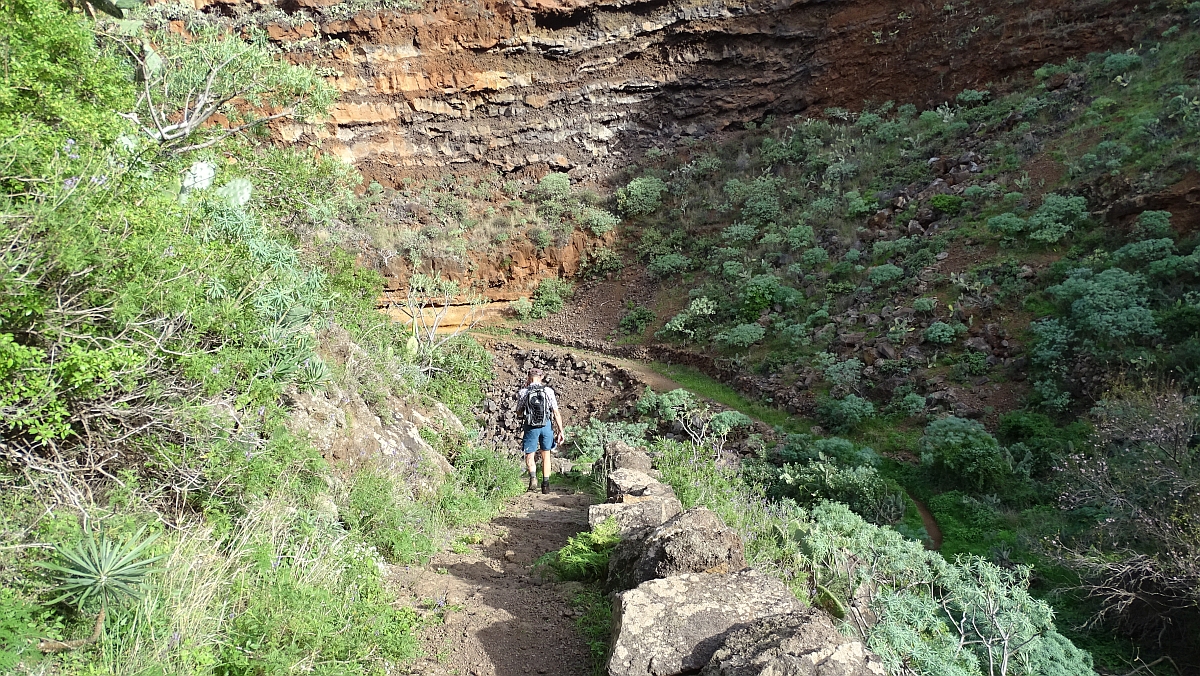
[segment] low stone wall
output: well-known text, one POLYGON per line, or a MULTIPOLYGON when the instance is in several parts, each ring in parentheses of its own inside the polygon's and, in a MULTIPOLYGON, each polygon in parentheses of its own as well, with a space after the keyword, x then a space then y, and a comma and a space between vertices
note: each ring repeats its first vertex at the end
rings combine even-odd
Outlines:
POLYGON ((609 518, 617 519, 623 539, 611 556, 605 588, 613 594, 613 635, 607 669, 609 676, 672 676, 697 673, 713 676, 754 676, 762 674, 808 674, 826 676, 881 676, 885 673, 880 659, 859 641, 838 632, 831 617, 819 610, 805 607, 782 582, 745 565, 743 542, 717 515, 701 506, 684 511, 672 489, 655 478, 650 458, 645 452, 614 441, 593 470, 606 476, 608 502, 590 507, 589 520, 593 527, 609 518))

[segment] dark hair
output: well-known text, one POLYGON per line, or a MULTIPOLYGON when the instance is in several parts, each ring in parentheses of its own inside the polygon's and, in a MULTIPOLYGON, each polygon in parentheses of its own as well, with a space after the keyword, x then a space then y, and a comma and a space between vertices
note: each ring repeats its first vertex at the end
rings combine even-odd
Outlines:
POLYGON ((545 371, 540 368, 535 367, 528 370, 528 375, 531 377, 536 378, 545 376, 545 371))

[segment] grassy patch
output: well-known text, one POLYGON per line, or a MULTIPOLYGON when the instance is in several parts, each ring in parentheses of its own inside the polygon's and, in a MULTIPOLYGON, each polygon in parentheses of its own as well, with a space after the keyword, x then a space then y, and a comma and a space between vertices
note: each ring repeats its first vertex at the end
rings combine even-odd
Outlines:
POLYGON ((811 427, 811 423, 793 417, 786 413, 767 404, 749 399, 732 388, 690 367, 652 362, 648 366, 656 372, 673 380, 699 396, 712 400, 772 426, 781 427, 788 432, 806 432, 811 427))
POLYGON ((575 610, 582 613, 576 620, 576 625, 587 641, 592 661, 593 675, 602 676, 606 673, 606 662, 610 645, 612 629, 612 602, 596 588, 589 586, 578 592, 571 598, 570 603, 575 610))

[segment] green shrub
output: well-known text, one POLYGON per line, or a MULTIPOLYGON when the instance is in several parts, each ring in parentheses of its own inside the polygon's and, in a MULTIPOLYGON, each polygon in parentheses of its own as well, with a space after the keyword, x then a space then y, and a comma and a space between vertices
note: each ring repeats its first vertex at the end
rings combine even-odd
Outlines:
POLYGON ((744 537, 747 562, 790 583, 797 593, 833 613, 845 612, 855 592, 870 594, 869 604, 881 621, 867 629, 866 644, 882 657, 889 674, 908 669, 927 676, 981 676, 980 659, 987 660, 988 647, 1010 646, 1010 676, 1036 676, 1042 673, 1027 666, 1032 663, 1052 674, 1094 676, 1089 655, 1073 647, 1054 630, 1052 608, 1028 594, 1029 570, 1021 566, 1009 571, 974 558, 952 562, 894 530, 869 524, 843 505, 824 501, 805 511, 787 500, 774 503, 762 499, 760 488, 748 477, 753 464, 744 462, 740 471, 719 470, 711 461, 696 461, 688 445, 663 441, 655 446, 666 481, 673 487, 686 508, 697 504, 710 508, 744 537), (871 567, 873 584, 861 586, 841 572, 855 565, 871 567), (948 623, 945 612, 952 611, 959 622, 948 623))
POLYGON ((584 254, 579 273, 586 278, 597 278, 604 277, 610 274, 620 272, 625 265, 619 253, 608 247, 602 247, 584 254))
POLYGON ((823 265, 829 260, 828 252, 823 248, 817 247, 806 250, 801 256, 801 262, 810 269, 823 265))
POLYGON ((526 297, 522 297, 509 303, 509 308, 515 315, 519 319, 523 321, 532 318, 533 312, 533 303, 526 297))
POLYGON ((550 173, 545 176, 539 181, 538 188, 539 198, 543 200, 560 201, 564 200, 570 197, 571 189, 571 184, 569 176, 564 173, 550 173))
POLYGON ((910 392, 901 396, 894 398, 890 406, 896 412, 907 417, 914 417, 926 412, 927 401, 925 396, 912 392, 910 392))
POLYGON ((1101 345, 1118 345, 1156 336, 1159 332, 1154 316, 1149 307, 1144 278, 1116 267, 1097 273, 1088 268, 1078 268, 1071 271, 1066 281, 1045 290, 1069 306, 1069 317, 1072 325, 1088 342, 1101 345))
POLYGON ((1043 203, 1029 219, 1026 224, 1029 238, 1048 243, 1056 243, 1088 219, 1086 200, 1082 197, 1065 197, 1052 192, 1044 196, 1043 203))
POLYGON ((915 312, 926 314, 933 312, 937 304, 937 298, 923 297, 921 298, 914 299, 912 307, 915 312))
POLYGON ((761 340, 765 335, 765 329, 757 324, 740 324, 719 333, 712 339, 721 346, 729 348, 745 348, 761 340))
POLYGON ((773 304, 781 286, 779 278, 772 274, 755 275, 746 283, 741 292, 742 306, 742 317, 753 320, 758 318, 761 312, 767 309, 773 304))
POLYGON ((870 269, 868 273, 868 280, 873 286, 878 287, 890 284, 902 278, 904 274, 903 269, 893 264, 884 264, 870 269))
POLYGON ((539 282, 532 299, 529 317, 535 319, 544 317, 562 310, 566 301, 573 294, 573 286, 567 281, 557 278, 547 278, 539 282))
POLYGON ((627 306, 625 315, 619 320, 619 327, 621 331, 627 335, 641 335, 648 325, 656 319, 655 315, 653 311, 642 305, 634 305, 631 301, 627 306))
POLYGON ((1172 214, 1167 211, 1145 211, 1138 216, 1133 229, 1133 235, 1140 239, 1157 239, 1171 237, 1173 233, 1170 222, 1172 214))
POLYGON ((836 389, 846 392, 857 391, 864 367, 863 362, 855 357, 841 361, 836 362, 824 368, 824 374, 826 378, 836 389))
POLYGON ((974 90, 968 89, 962 91, 957 95, 956 100, 961 104, 965 106, 970 106, 985 102, 989 97, 991 93, 987 90, 974 90))
POLYGON ((989 218, 987 223, 988 228, 1001 234, 1007 237, 1014 237, 1025 230, 1026 226, 1026 220, 1010 212, 1007 212, 996 216, 989 218))
POLYGON ((817 419, 835 431, 843 432, 852 430, 862 423, 875 415, 876 410, 874 404, 852 393, 840 399, 830 398, 819 402, 817 410, 817 419))
POLYGON ((1150 262, 1162 260, 1175 254, 1175 245, 1171 239, 1164 238, 1139 241, 1121 247, 1112 254, 1113 261, 1119 265, 1129 263, 1140 267, 1150 262))
POLYGON ((1011 472, 998 441, 977 421, 950 416, 929 423, 919 443, 922 464, 939 472, 952 483, 960 482, 978 491, 991 491, 1003 486, 1011 472))
POLYGON ((604 422, 591 417, 587 424, 582 426, 569 426, 567 430, 568 436, 566 448, 571 457, 587 461, 594 461, 602 455, 608 443, 615 441, 621 441, 636 447, 643 445, 648 427, 647 423, 630 423, 615 421, 604 422))
POLYGON ((876 201, 864 198, 859 192, 855 191, 846 192, 845 198, 847 203, 846 212, 847 217, 851 219, 859 218, 868 215, 877 209, 878 205, 876 201))
POLYGON ((826 500, 844 503, 856 513, 871 521, 886 523, 894 523, 904 517, 904 500, 900 489, 880 476, 876 468, 869 466, 844 467, 823 457, 816 461, 803 464, 790 464, 783 467, 779 475, 782 497, 790 498, 803 507, 809 507, 826 500), (888 509, 891 504, 899 504, 898 508, 888 509))
POLYGON ((933 196, 930 200, 930 206, 937 211, 950 216, 956 216, 961 210, 964 204, 964 198, 953 195, 940 194, 933 196))
POLYGON ((594 234, 598 236, 604 235, 610 231, 620 223, 620 219, 606 210, 589 206, 581 207, 580 214, 580 219, 583 225, 587 228, 594 234))
POLYGON ((655 336, 660 338, 679 337, 694 338, 697 322, 700 318, 711 317, 716 313, 717 306, 716 302, 706 297, 700 297, 692 300, 687 308, 670 319, 655 336))
POLYGON ((809 247, 815 242, 815 235, 812 227, 808 225, 798 225, 788 229, 786 236, 787 241, 792 250, 796 250, 809 247))
POLYGON ((686 271, 691 265, 691 259, 681 254, 674 253, 670 253, 655 257, 646 268, 653 276, 659 279, 663 279, 686 271))
POLYGON ((948 345, 954 343, 961 334, 965 332, 965 328, 960 324, 952 325, 939 321, 933 323, 924 331, 923 336, 925 340, 931 343, 942 345, 948 345))
POLYGON ((1104 71, 1110 75, 1118 75, 1123 74, 1140 67, 1142 62, 1141 57, 1133 53, 1126 52, 1110 54, 1104 59, 1103 66, 1104 71))
POLYGON ((624 215, 631 217, 644 216, 652 213, 658 209, 661 204, 661 196, 667 189, 666 183, 656 177, 644 176, 633 179, 626 187, 618 189, 617 196, 618 207, 624 215))
POLYGON ((726 241, 735 244, 745 244, 751 242, 757 238, 758 234, 758 230, 754 225, 746 223, 735 223, 723 229, 722 236, 726 241))

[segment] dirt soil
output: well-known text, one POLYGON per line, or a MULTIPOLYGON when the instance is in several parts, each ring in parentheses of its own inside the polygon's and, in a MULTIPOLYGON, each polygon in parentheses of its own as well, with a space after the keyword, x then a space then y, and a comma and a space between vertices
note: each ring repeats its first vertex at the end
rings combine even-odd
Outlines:
POLYGON ((587 507, 595 498, 566 486, 554 485, 549 494, 526 493, 508 504, 503 513, 474 531, 481 544, 469 545, 470 552, 462 554, 448 552, 434 556, 426 566, 396 567, 391 578, 402 590, 400 603, 424 608, 434 621, 420 633, 424 658, 413 665, 410 673, 428 675, 514 676, 532 674, 587 676, 593 673, 588 645, 575 624, 577 615, 569 600, 581 588, 579 583, 558 583, 543 579, 532 566, 539 557, 566 544, 568 537, 588 528, 587 507))

